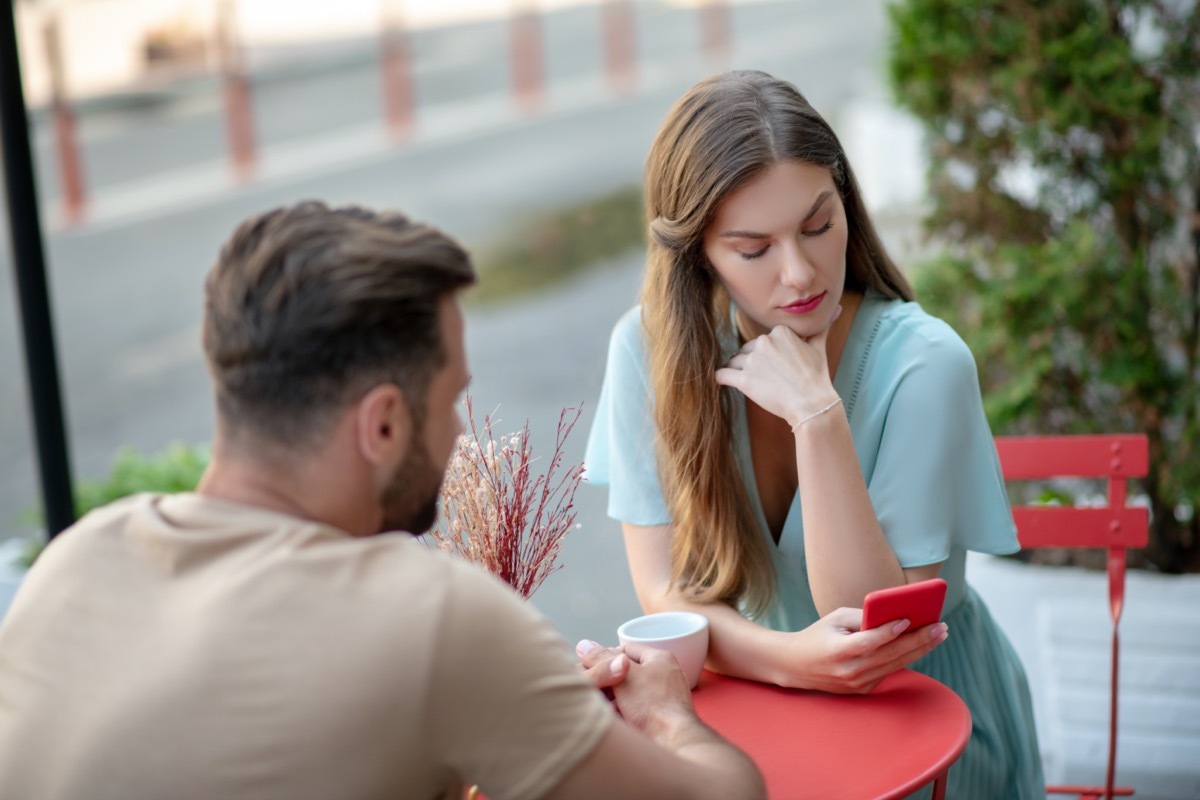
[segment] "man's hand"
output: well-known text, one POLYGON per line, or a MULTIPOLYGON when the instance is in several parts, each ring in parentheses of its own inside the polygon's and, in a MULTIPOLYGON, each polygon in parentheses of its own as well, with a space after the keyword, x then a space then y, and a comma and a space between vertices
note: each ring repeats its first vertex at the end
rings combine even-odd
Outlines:
POLYGON ((614 698, 617 709, 630 724, 666 746, 671 746, 678 731, 692 728, 700 724, 693 707, 688 681, 672 653, 642 645, 629 644, 625 646, 626 655, 632 663, 624 681, 613 688, 614 698))
POLYGON ((664 744, 679 727, 697 724, 687 679, 672 653, 634 643, 609 649, 585 639, 578 644, 576 650, 587 677, 611 699, 619 712, 631 725, 664 744))
POLYGON ((547 800, 603 797, 640 798, 686 797, 698 800, 766 800, 765 787, 761 774, 748 756, 716 733, 695 715, 688 682, 672 653, 632 644, 610 649, 584 639, 575 648, 585 674, 598 686, 615 697, 615 704, 623 719, 617 719, 594 752, 575 768, 547 796, 547 800))
POLYGON ((631 663, 629 657, 625 654, 623 646, 614 648, 604 647, 591 640, 582 640, 577 644, 576 651, 587 678, 599 689, 603 690, 612 699, 611 689, 624 680, 629 671, 631 663))

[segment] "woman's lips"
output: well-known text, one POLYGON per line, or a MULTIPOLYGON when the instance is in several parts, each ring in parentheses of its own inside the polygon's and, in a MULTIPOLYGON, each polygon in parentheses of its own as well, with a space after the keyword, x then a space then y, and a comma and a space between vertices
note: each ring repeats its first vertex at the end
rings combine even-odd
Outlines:
POLYGON ((828 292, 821 292, 821 293, 805 300, 800 300, 788 305, 781 307, 784 312, 795 314, 801 314, 808 313, 816 309, 822 302, 828 292))

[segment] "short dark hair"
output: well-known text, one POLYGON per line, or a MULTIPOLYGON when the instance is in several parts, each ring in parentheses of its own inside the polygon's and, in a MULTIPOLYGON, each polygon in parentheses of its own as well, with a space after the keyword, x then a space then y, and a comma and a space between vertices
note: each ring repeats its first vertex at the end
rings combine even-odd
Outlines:
POLYGON ((434 228, 412 222, 401 213, 381 213, 357 206, 333 208, 312 200, 257 214, 243 222, 226 242, 207 277, 203 343, 215 388, 218 417, 229 433, 247 433, 293 447, 319 440, 335 413, 381 382, 398 385, 415 414, 423 414, 428 381, 445 360, 438 313, 443 297, 476 281, 469 255, 457 242, 434 228))

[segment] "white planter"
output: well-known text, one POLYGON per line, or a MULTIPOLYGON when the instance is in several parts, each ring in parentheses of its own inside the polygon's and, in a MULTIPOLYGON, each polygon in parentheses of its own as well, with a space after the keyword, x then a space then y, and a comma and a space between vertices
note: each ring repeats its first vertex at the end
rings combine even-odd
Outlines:
MULTIPOLYGON (((1078 568, 1037 566, 985 555, 970 554, 967 575, 1015 646, 1029 673, 1047 782, 1054 783, 1102 783, 1106 761, 1111 630, 1106 573, 1078 568)), ((1168 576, 1134 570, 1127 573, 1125 612, 1121 621, 1120 696, 1117 781, 1134 787, 1140 800, 1194 800, 1200 797, 1200 575, 1168 576)))

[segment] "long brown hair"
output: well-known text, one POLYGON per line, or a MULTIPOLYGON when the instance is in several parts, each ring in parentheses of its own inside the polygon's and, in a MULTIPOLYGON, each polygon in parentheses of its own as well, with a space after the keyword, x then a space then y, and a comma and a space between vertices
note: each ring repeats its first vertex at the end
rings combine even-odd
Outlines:
POLYGON ((781 161, 798 161, 823 167, 831 173, 846 212, 848 229, 846 288, 861 291, 872 288, 891 298, 912 299, 912 289, 886 253, 869 218, 843 148, 831 128, 793 85, 758 71, 735 71, 712 76, 695 85, 676 102, 659 130, 647 159, 644 188, 649 230, 648 266, 642 293, 642 309, 655 414, 659 468, 674 524, 672 551, 673 577, 689 598, 701 602, 742 602, 750 613, 762 613, 770 604, 776 587, 769 552, 754 515, 735 460, 732 435, 733 389, 718 386, 713 373, 722 365, 721 338, 731 334, 728 297, 703 252, 703 237, 721 201, 733 191, 781 161))

